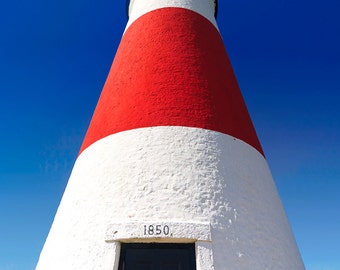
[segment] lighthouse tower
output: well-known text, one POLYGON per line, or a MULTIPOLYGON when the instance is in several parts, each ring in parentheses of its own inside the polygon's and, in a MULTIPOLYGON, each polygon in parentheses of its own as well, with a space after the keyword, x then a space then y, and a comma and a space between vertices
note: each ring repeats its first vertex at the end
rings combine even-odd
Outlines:
POLYGON ((303 264, 268 166, 232 69, 215 20, 218 0, 131 0, 129 4, 129 20, 72 172, 64 194, 37 265, 37 270, 140 270, 149 269, 178 270, 238 270, 303 270, 303 264))

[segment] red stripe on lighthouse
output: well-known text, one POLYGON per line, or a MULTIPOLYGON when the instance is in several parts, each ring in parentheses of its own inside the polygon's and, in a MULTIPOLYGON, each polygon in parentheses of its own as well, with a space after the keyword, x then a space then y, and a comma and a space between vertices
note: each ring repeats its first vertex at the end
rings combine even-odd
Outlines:
POLYGON ((240 91, 220 35, 214 25, 202 16, 190 10, 179 8, 163 8, 145 14, 135 21, 126 31, 123 37, 102 92, 80 152, 96 141, 115 133, 131 129, 156 126, 182 126, 202 128, 221 132, 237 138, 251 145, 263 154, 263 152, 240 91))

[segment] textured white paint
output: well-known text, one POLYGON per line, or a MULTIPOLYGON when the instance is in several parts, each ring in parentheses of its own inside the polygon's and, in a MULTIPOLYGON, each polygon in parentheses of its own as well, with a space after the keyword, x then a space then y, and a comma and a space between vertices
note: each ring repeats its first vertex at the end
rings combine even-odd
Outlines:
MULTIPOLYGON (((242 141, 221 133, 197 128, 177 127, 153 127, 126 131, 109 136, 91 145, 77 159, 66 189, 37 266, 37 270, 113 269, 112 261, 117 255, 117 243, 105 242, 110 224, 144 222, 210 223, 211 227, 212 249, 201 247, 204 252, 197 257, 208 257, 212 250, 214 268, 218 270, 233 269, 243 269, 261 270, 266 269, 285 270, 290 269, 299 270, 304 268, 267 164, 262 155, 252 147, 242 141), (103 257, 109 258, 104 262, 103 257)), ((211 269, 212 262, 199 263, 201 270, 211 269)))
POLYGON ((136 20, 140 17, 148 12, 158 9, 168 7, 173 7, 184 8, 189 9, 200 14, 206 18, 218 29, 214 15, 215 9, 215 4, 213 0, 146 0, 133 0, 130 2, 129 13, 129 20, 127 24, 126 29, 136 20))
POLYGON ((158 221, 160 220, 152 222, 149 221, 145 222, 129 222, 125 223, 119 222, 115 224, 110 225, 107 231, 106 237, 106 241, 126 241, 130 242, 133 240, 138 242, 143 241, 154 241, 155 238, 162 238, 161 240, 165 242, 192 242, 197 240, 202 241, 211 241, 210 223, 192 222, 175 222, 173 221, 163 222, 158 221), (152 234, 148 234, 144 227, 148 228, 151 224, 154 230, 152 234), (164 233, 164 228, 166 225, 169 229, 168 233, 164 233), (156 226, 158 226, 159 234, 156 233, 156 226))
POLYGON ((213 256, 212 249, 212 243, 208 242, 197 242, 196 245, 196 266, 197 270, 214 270, 213 256))

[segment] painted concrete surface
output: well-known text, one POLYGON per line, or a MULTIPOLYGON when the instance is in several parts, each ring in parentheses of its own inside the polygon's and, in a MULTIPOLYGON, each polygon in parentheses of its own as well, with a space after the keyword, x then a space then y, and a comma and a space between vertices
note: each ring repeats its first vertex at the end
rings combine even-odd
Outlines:
POLYGON ((212 0, 152 0, 147 0, 149 1, 141 0, 131 0, 129 10, 129 20, 127 24, 126 29, 134 22, 142 16, 147 13, 154 10, 159 9, 170 7, 187 9, 196 12, 207 19, 217 28, 217 24, 214 16, 215 10, 215 2, 212 0))
POLYGON ((155 126, 179 126, 198 127, 218 131, 238 138, 250 144, 262 152, 261 147, 237 82, 220 34, 210 22, 197 13, 183 8, 163 8, 151 12, 139 18, 124 34, 99 100, 90 125, 82 146, 81 151, 97 140, 114 133, 135 128, 155 126))
POLYGON ((112 269, 115 256, 115 244, 106 241, 107 231, 111 224, 135 222, 143 226, 156 221, 164 224, 183 223, 187 222, 210 223, 212 240, 211 249, 215 269, 267 269, 303 269, 302 262, 264 157, 253 147, 233 137, 217 132, 197 128, 177 127, 152 127, 121 132, 107 137, 92 144, 78 157, 54 222, 42 253, 37 269, 112 269), (104 265, 105 256, 109 263, 104 265))
POLYGON ((220 270, 251 269, 300 270, 304 268, 280 200, 234 75, 214 18, 213 0, 133 0, 131 4, 130 19, 67 186, 42 252, 36 270, 75 269, 117 270, 121 242, 196 242, 197 268, 201 270, 214 269, 220 270))
POLYGON ((204 241, 202 242, 211 242, 211 230, 209 222, 184 222, 170 221, 162 222, 156 219, 153 221, 124 222, 120 222, 109 225, 107 230, 106 239, 107 242, 112 242, 116 241, 123 242, 154 242, 156 237, 160 243, 161 242, 174 243, 204 241))

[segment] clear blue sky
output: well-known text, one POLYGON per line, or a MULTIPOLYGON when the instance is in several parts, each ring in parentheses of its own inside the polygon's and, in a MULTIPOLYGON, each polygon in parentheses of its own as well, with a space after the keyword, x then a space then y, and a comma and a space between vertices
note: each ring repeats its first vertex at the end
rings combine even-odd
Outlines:
MULTIPOLYGON (((28 270, 34 268, 51 224, 109 69, 126 22, 125 0, 80 1, 76 0, 28 1, 15 0, 3 2, 0 9, 0 173, 0 270, 28 270)), ((220 0, 218 23, 237 77, 270 166, 304 261, 308 270, 340 270, 340 55, 340 1, 290 0, 234 1, 220 0)))

